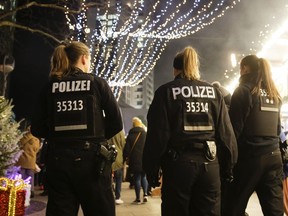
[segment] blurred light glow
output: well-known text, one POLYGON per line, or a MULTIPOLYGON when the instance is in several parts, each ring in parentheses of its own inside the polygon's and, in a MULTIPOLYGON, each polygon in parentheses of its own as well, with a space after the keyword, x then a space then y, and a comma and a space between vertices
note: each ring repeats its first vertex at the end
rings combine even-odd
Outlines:
POLYGON ((235 53, 232 53, 230 57, 231 61, 231 64, 234 69, 237 65, 237 62, 235 53))
MULTIPOLYGON (((288 53, 288 41, 287 37, 288 33, 288 18, 272 35, 265 43, 264 41, 261 51, 257 53, 257 57, 262 57, 268 59, 271 65, 272 77, 276 84, 277 88, 280 93, 282 97, 287 96, 288 92, 288 53)), ((228 84, 227 88, 233 91, 237 87, 238 83, 239 75, 233 80, 228 84)))

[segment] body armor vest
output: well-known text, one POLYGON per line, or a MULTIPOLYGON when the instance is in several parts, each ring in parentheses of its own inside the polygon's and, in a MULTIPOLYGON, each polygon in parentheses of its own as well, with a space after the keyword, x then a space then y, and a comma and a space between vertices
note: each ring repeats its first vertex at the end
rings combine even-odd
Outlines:
POLYGON ((93 82, 91 79, 83 77, 79 78, 77 77, 73 77, 68 80, 52 81, 50 91, 50 116, 53 116, 50 120, 50 126, 51 136, 54 138, 100 138, 105 136, 104 118, 103 113, 98 100, 95 96, 92 86, 93 82))
POLYGON ((274 101, 268 97, 265 93, 266 92, 262 92, 260 96, 254 96, 253 99, 253 103, 254 103, 249 115, 248 115, 246 123, 244 127, 244 131, 246 136, 278 136, 277 131, 278 125, 279 105, 278 101, 274 101))

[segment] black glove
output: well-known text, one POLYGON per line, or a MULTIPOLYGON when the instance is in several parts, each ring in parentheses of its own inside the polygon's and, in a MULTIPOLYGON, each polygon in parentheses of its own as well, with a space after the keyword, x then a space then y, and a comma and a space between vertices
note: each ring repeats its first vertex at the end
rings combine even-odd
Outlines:
POLYGON ((157 175, 158 176, 152 175, 147 175, 147 178, 149 186, 154 187, 152 188, 159 187, 161 184, 159 180, 159 176, 157 175))
POLYGON ((287 148, 287 141, 285 139, 285 141, 280 143, 280 146, 281 148, 286 150, 287 148))
POLYGON ((226 182, 227 183, 231 183, 234 179, 233 172, 233 168, 229 168, 224 170, 221 172, 221 177, 222 181, 226 182))

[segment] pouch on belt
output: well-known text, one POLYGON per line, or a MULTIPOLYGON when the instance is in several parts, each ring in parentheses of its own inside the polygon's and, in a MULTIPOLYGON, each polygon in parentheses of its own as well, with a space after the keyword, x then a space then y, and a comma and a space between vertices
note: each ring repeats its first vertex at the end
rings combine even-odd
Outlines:
POLYGON ((205 153, 204 151, 205 156, 208 161, 214 161, 216 159, 217 149, 215 141, 206 141, 205 144, 205 153))

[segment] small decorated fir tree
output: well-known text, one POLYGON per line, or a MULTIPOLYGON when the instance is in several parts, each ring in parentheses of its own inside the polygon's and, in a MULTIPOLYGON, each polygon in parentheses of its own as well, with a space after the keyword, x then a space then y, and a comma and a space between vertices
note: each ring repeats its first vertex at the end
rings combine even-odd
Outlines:
POLYGON ((20 122, 16 122, 12 110, 13 107, 12 102, 6 99, 2 96, 0 96, 0 178, 1 176, 5 176, 8 170, 8 169, 12 168, 15 163, 19 158, 22 152, 22 151, 19 147, 18 143, 22 136, 22 132, 18 129, 20 125, 20 122))

